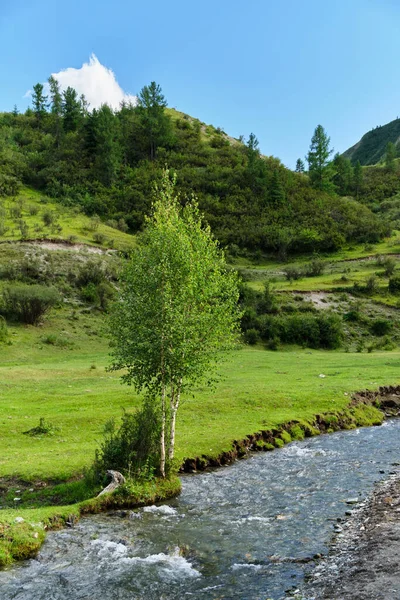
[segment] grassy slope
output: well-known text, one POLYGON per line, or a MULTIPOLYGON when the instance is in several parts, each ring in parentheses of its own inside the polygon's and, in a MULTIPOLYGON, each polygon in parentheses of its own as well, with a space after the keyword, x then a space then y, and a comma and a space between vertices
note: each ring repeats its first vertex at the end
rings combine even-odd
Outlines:
POLYGON ((303 277, 297 281, 288 282, 283 272, 288 267, 296 267, 301 269, 305 264, 310 262, 310 256, 299 257, 286 263, 277 263, 273 261, 264 261, 259 264, 255 265, 246 260, 240 259, 236 260, 235 264, 245 275, 249 285, 256 290, 263 290, 264 280, 269 279, 273 284, 274 289, 278 291, 334 291, 339 289, 352 287, 354 283, 363 284, 370 275, 380 275, 378 282, 380 293, 376 295, 376 299, 393 306, 397 304, 399 298, 387 296, 386 292, 388 283, 388 277, 382 277, 383 267, 376 265, 376 256, 393 255, 394 260, 400 265, 400 238, 398 234, 393 237, 385 240, 371 247, 360 246, 348 248, 323 258, 325 265, 325 269, 322 275, 314 277, 303 277))
POLYGON ((9 210, 18 205, 22 206, 21 218, 25 221, 29 228, 28 239, 38 239, 67 240, 73 235, 74 242, 98 246, 93 239, 94 233, 99 233, 105 235, 104 247, 111 246, 119 250, 128 250, 134 246, 135 241, 134 237, 101 223, 95 231, 92 230, 90 218, 72 208, 62 206, 39 192, 30 188, 23 187, 16 199, 5 198, 1 202, 1 207, 6 210, 7 216, 4 223, 8 229, 4 235, 0 236, 0 241, 15 241, 21 239, 21 233, 18 224, 18 218, 11 218, 9 210), (42 216, 47 211, 51 211, 57 214, 57 222, 62 229, 59 233, 50 226, 45 227, 42 216), (37 214, 30 214, 30 207, 37 209, 37 214))

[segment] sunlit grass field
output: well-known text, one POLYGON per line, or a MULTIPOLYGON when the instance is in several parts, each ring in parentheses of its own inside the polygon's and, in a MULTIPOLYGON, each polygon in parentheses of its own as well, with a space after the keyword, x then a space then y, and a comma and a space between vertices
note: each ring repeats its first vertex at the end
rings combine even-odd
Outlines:
POLYGON ((63 206, 34 189, 23 187, 16 198, 4 198, 0 204, 0 220, 6 229, 0 232, 0 241, 17 241, 23 238, 29 239, 69 241, 75 243, 82 243, 105 248, 111 247, 120 250, 126 251, 134 247, 135 243, 134 237, 107 225, 101 222, 96 223, 76 208, 63 206), (52 213, 54 217, 54 223, 46 225, 44 221, 44 213, 52 213), (27 228, 25 237, 21 232, 21 221, 25 222, 27 228), (104 238, 101 244, 95 240, 98 235, 104 238))
MULTIPOLYGON (((139 398, 133 389, 120 383, 119 374, 106 371, 109 360, 106 339, 102 336, 103 318, 81 315, 78 322, 72 324, 59 310, 40 328, 18 326, 10 327, 12 346, 1 346, 0 375, 0 423, 3 431, 0 440, 0 476, 12 476, 30 480, 41 479, 66 479, 79 473, 92 462, 95 449, 100 443, 105 423, 111 418, 120 418, 123 409, 132 410, 138 406, 139 398), (67 335, 72 342, 69 348, 53 346, 43 342, 49 330, 67 335), (52 434, 32 437, 23 433, 38 425, 41 417, 54 427, 52 434)), ((177 452, 178 460, 203 454, 216 455, 230 447, 232 441, 259 430, 296 418, 309 418, 317 413, 345 408, 352 392, 365 388, 376 388, 380 385, 399 383, 400 351, 367 354, 309 350, 293 348, 277 352, 268 351, 261 347, 242 347, 233 353, 220 368, 220 379, 214 389, 199 388, 183 400, 178 419, 177 452)))

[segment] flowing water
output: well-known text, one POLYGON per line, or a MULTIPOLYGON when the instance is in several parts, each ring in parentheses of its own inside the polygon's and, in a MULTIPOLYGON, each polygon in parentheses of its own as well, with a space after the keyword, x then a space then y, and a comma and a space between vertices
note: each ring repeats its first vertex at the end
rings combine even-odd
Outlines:
POLYGON ((400 461, 400 420, 386 422, 383 426, 332 434, 293 443, 271 453, 258 454, 228 467, 200 475, 182 477, 183 489, 181 496, 165 505, 141 508, 122 518, 121 513, 84 518, 75 528, 49 534, 38 557, 0 574, 0 596, 2 600, 102 600, 140 600, 223 599, 259 600, 283 598, 286 590, 301 585, 307 564, 300 561, 326 552, 337 521, 350 507, 345 501, 365 498, 375 483, 397 468, 394 464, 400 461))

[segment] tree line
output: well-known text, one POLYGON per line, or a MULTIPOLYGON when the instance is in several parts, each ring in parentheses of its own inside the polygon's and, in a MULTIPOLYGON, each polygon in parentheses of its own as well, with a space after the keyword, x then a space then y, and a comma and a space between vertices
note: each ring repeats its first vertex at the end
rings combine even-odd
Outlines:
POLYGON ((17 110, 0 114, 0 194, 17 195, 20 183, 35 187, 66 205, 77 206, 86 213, 114 223, 125 222, 132 234, 143 229, 145 215, 150 212, 153 182, 161 179, 166 164, 178 173, 177 190, 183 199, 195 193, 202 211, 213 232, 231 254, 240 253, 275 252, 283 258, 290 252, 327 251, 336 249, 347 242, 375 242, 387 233, 388 228, 376 215, 347 196, 358 197, 363 172, 338 155, 332 160, 329 139, 321 125, 316 128, 307 158, 309 167, 306 173, 303 161, 299 160, 295 171, 288 170, 275 156, 262 156, 255 133, 246 139, 231 140, 221 129, 206 125, 198 120, 168 108, 166 99, 159 85, 153 82, 139 92, 137 105, 122 103, 117 111, 107 105, 91 110, 85 98, 69 87, 63 91, 55 78, 50 76, 47 89, 40 83, 33 87, 32 106, 20 115, 17 110))

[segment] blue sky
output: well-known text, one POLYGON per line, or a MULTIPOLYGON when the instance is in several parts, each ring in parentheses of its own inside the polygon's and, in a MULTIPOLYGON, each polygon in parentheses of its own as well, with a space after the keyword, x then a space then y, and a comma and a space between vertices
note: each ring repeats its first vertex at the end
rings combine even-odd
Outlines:
MULTIPOLYGON (((338 0, 331 2, 316 0, 246 0, 204 0, 197 2, 178 0, 139 3, 134 0, 71 0, 67 3, 51 0, 0 0, 0 69, 1 81, 0 110, 12 110, 14 104, 24 111, 30 100, 22 97, 37 81, 44 82, 50 74, 70 68, 79 69, 94 52, 100 63, 113 71, 120 86, 127 93, 134 94, 153 79, 160 84, 170 105, 223 129, 235 137, 253 132, 258 136, 262 153, 277 156, 289 167, 293 167, 297 157, 305 157, 315 125, 320 123, 326 128, 336 151, 342 151, 357 141, 363 133, 400 115, 400 80, 398 67, 400 54, 400 3, 395 0, 338 0)), ((98 84, 101 94, 114 85, 108 72, 97 65, 97 70, 87 71, 91 86, 97 85, 94 79, 104 77, 98 84)))

